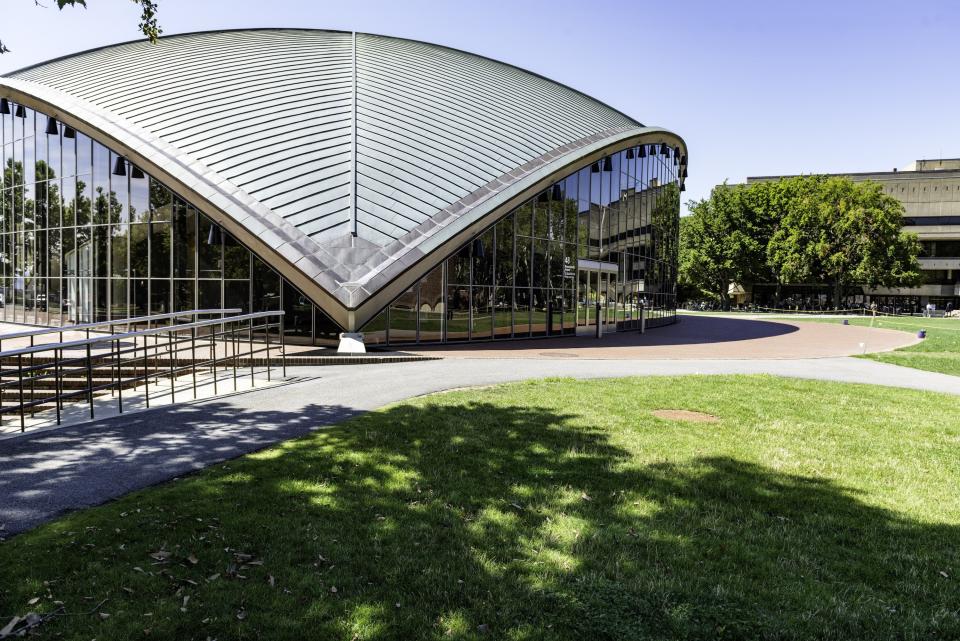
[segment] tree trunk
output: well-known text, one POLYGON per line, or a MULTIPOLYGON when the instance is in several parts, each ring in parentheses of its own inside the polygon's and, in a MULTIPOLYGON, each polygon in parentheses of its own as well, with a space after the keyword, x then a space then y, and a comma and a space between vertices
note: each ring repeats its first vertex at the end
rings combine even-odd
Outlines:
POLYGON ((843 285, 842 281, 838 281, 835 283, 834 294, 834 306, 835 310, 839 310, 841 307, 841 300, 843 292, 843 285))
POLYGON ((721 309, 724 311, 730 311, 730 297, 728 291, 728 287, 726 287, 720 291, 721 303, 721 309))

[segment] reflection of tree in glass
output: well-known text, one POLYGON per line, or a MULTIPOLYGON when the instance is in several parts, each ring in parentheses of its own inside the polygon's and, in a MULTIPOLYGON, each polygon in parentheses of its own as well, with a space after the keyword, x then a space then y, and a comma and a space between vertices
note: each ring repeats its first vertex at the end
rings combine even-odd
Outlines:
POLYGON ((101 187, 97 187, 94 208, 94 224, 104 224, 108 222, 115 224, 119 223, 123 208, 114 191, 107 192, 101 187))

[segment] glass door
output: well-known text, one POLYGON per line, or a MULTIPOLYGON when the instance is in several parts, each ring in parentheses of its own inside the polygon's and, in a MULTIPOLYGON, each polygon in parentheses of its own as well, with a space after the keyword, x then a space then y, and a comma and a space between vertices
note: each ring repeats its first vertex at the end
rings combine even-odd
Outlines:
POLYGON ((598 320, 597 315, 598 273, 594 271, 585 269, 579 269, 577 285, 577 317, 576 322, 577 326, 576 335, 595 335, 598 320))
POLYGON ((618 310, 619 303, 617 293, 617 275, 614 273, 603 273, 605 284, 605 302, 604 309, 605 311, 603 333, 612 333, 617 331, 618 310))

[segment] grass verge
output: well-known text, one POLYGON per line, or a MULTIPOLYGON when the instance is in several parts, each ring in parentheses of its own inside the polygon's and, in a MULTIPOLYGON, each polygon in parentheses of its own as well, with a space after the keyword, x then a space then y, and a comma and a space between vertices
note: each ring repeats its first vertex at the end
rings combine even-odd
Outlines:
POLYGON ((960 519, 958 398, 914 391, 763 377, 683 377, 594 381, 548 380, 420 398, 53 522, 0 544, 0 616, 64 609, 81 615, 52 618, 39 629, 49 638, 86 639, 320 639, 502 638, 507 639, 924 639, 960 637, 960 519), (660 409, 685 409, 717 416, 717 423, 690 423, 653 417, 660 409))

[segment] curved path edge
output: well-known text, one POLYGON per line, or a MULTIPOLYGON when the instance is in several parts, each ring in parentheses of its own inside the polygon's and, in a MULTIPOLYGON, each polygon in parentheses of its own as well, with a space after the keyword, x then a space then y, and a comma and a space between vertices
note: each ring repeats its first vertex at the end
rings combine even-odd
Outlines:
POLYGON ((635 376, 703 374, 764 374, 852 383, 875 384, 960 395, 960 377, 915 370, 864 359, 843 357, 789 360, 712 360, 630 361, 624 360, 558 359, 530 360, 464 359, 363 366, 333 366, 321 368, 290 368, 291 382, 259 391, 156 409, 6 440, 0 446, 0 537, 22 532, 71 511, 103 503, 117 497, 339 422, 390 403, 445 390, 547 377, 601 378, 635 376))

